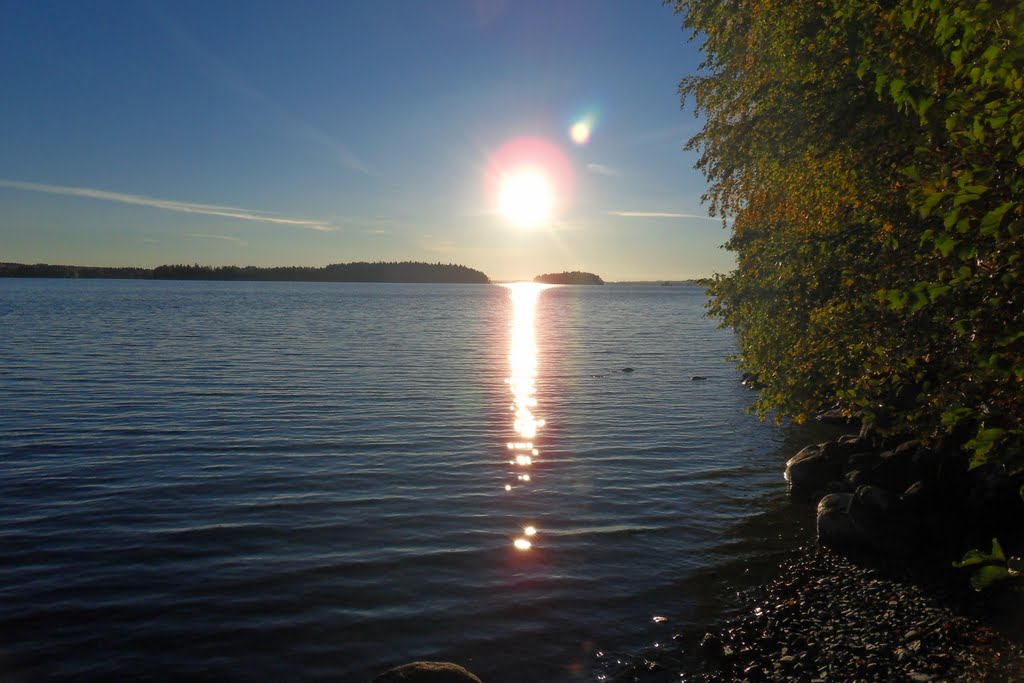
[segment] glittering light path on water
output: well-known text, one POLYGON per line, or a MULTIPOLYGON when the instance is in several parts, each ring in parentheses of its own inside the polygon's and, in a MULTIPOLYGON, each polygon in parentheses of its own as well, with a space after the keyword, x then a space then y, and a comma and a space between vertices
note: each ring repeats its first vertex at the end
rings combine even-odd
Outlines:
MULTIPOLYGON (((513 458, 508 463, 514 467, 516 484, 505 484, 506 491, 512 491, 515 487, 531 482, 530 469, 540 454, 535 442, 539 432, 545 425, 545 421, 537 417, 536 381, 538 370, 538 354, 535 331, 535 308, 541 292, 550 286, 536 283, 522 282, 503 285, 508 289, 513 307, 509 360, 510 373, 506 380, 513 398, 510 409, 514 416, 513 422, 514 440, 506 444, 513 458)), ((525 524, 521 534, 513 542, 514 547, 523 551, 530 549, 537 531, 533 525, 525 524)))

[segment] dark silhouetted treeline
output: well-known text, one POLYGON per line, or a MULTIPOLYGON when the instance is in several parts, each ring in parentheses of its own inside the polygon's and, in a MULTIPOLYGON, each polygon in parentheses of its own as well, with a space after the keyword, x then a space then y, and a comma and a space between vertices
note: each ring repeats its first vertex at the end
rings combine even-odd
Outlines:
POLYGON ((159 266, 153 269, 32 264, 0 263, 0 277, 91 278, 179 280, 264 281, 355 282, 439 283, 488 283, 489 279, 483 272, 461 265, 417 262, 356 262, 330 265, 321 268, 307 267, 204 266, 179 264, 159 266))
POLYGON ((604 281, 596 274, 579 271, 571 271, 573 272, 552 273, 535 276, 534 281, 549 284, 562 284, 566 285, 570 284, 581 285, 603 285, 604 281))
POLYGON ((124 279, 153 279, 153 269, 130 267, 103 267, 39 264, 0 263, 0 277, 57 278, 124 279))

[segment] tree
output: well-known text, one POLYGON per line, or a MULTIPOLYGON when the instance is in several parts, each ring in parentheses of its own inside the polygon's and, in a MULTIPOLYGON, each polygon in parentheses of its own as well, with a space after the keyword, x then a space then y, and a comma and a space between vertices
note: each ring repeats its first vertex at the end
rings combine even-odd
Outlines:
POLYGON ((737 253, 737 269, 712 281, 710 311, 739 334, 741 368, 756 374, 763 387, 755 407, 759 413, 802 419, 828 405, 863 414, 885 429, 936 437, 946 433, 967 443, 977 465, 990 459, 1020 470, 1024 443, 1024 264, 1024 13, 1015 2, 969 2, 965 0, 676 0, 685 23, 702 41, 705 60, 700 73, 684 78, 679 91, 705 118, 704 129, 689 141, 710 184, 705 198, 718 216, 734 219, 727 248, 737 253))

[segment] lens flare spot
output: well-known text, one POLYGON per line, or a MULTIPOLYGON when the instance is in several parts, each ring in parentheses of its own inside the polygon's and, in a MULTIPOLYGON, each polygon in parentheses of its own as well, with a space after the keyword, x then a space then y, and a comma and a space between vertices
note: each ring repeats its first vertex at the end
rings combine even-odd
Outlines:
POLYGON ((524 527, 524 534, 527 536, 532 536, 536 535, 536 528, 533 526, 528 526, 524 527))
POLYGON ((580 121, 573 124, 570 128, 570 136, 573 142, 579 145, 583 145, 587 143, 591 137, 592 129, 591 125, 589 121, 580 121))
POLYGON ((514 542, 514 547, 520 551, 524 551, 528 550, 532 547, 532 543, 528 540, 524 538, 517 538, 514 542))

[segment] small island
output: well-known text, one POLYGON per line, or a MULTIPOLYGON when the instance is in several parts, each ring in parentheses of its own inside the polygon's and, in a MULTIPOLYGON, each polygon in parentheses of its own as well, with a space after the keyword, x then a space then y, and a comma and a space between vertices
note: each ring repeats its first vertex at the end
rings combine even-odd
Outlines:
POLYGON ((405 261, 407 262, 360 262, 331 264, 324 267, 272 267, 240 266, 164 265, 152 269, 132 267, 105 267, 35 264, 0 263, 0 277, 87 278, 124 279, 251 281, 365 282, 416 283, 460 283, 487 284, 491 280, 482 272, 462 265, 405 261))
POLYGON ((574 285, 602 285, 606 283, 596 274, 579 271, 573 271, 571 272, 552 273, 539 275, 534 278, 534 282, 549 284, 574 285))

